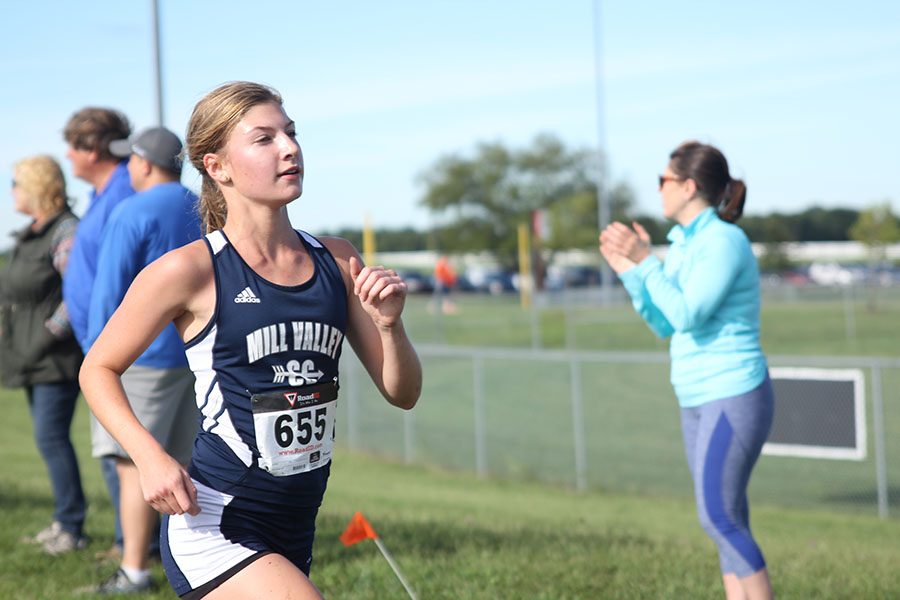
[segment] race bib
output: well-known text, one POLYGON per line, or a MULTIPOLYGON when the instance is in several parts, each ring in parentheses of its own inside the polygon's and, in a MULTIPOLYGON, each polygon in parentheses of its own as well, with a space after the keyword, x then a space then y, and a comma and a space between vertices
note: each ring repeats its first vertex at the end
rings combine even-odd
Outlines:
POLYGON ((334 426, 338 385, 334 382, 324 384, 293 388, 251 395, 251 401, 257 445, 260 455, 258 463, 260 467, 275 476, 287 476, 312 471, 330 463, 333 448, 334 426))

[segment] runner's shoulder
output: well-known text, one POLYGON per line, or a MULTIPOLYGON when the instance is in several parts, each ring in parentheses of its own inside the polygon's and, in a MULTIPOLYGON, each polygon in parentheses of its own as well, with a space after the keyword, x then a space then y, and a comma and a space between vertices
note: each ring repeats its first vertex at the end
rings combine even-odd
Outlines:
POLYGON ((149 265, 144 271, 144 276, 168 284, 174 284, 188 292, 193 292, 207 285, 213 276, 213 267, 209 252, 204 241, 200 239, 168 252, 149 265))

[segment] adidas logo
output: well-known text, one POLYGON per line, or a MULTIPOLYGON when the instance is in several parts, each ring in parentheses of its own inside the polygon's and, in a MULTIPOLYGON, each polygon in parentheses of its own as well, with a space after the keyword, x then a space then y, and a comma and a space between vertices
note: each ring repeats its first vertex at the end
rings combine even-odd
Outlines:
POLYGON ((248 286, 237 295, 234 299, 234 303, 260 303, 261 301, 254 293, 249 286, 248 286))

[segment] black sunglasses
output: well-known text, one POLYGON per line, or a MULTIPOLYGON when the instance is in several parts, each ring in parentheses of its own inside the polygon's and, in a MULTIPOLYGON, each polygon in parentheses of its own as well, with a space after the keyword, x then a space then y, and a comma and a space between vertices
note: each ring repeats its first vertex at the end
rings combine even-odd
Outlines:
POLYGON ((658 175, 658 187, 661 189, 667 181, 674 181, 678 182, 683 181, 686 179, 677 177, 664 175, 660 174, 662 175, 658 175))

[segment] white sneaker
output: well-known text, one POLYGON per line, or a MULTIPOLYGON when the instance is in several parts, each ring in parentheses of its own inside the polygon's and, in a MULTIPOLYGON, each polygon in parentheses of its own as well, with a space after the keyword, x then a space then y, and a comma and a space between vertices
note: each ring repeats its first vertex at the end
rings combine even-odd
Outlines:
POLYGON ((46 527, 33 536, 25 536, 21 538, 22 543, 43 544, 57 537, 63 531, 61 523, 57 521, 53 521, 48 527, 46 527))
POLYGON ((120 567, 111 577, 96 587, 88 588, 82 591, 102 595, 137 594, 154 590, 156 586, 152 579, 148 578, 140 583, 133 583, 120 567))
POLYGON ((88 545, 88 540, 84 535, 77 537, 69 531, 61 530, 57 536, 46 541, 42 545, 43 550, 47 555, 55 556, 78 550, 84 549, 88 545))

